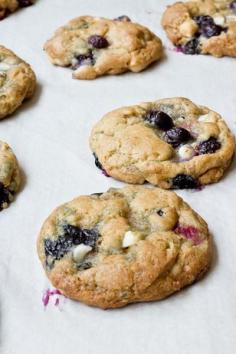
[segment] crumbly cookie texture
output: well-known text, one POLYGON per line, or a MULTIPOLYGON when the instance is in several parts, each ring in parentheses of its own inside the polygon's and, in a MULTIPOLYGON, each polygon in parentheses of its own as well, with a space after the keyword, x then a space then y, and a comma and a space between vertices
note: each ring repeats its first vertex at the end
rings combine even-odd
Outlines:
POLYGON ((21 105, 24 100, 32 97, 34 93, 36 85, 36 77, 34 73, 29 64, 24 61, 18 57, 11 51, 0 45, 0 119, 12 113, 21 105))
POLYGON ((93 128, 90 139, 90 145, 94 155, 97 167, 101 168, 105 174, 129 183, 141 184, 147 181, 162 188, 196 188, 200 186, 218 181, 231 162, 235 146, 234 137, 220 115, 206 107, 196 105, 187 98, 174 98, 162 99, 155 102, 120 108, 105 115, 93 128))
POLYGON ((127 16, 122 16, 114 20, 96 17, 87 16, 83 16, 74 19, 65 26, 58 29, 52 39, 48 40, 44 48, 53 64, 65 67, 69 67, 73 69, 73 78, 78 79, 92 79, 107 74, 119 74, 127 71, 138 72, 143 70, 152 63, 158 60, 162 54, 162 44, 160 39, 148 29, 138 24, 131 22, 127 16))
POLYGON ((164 298, 196 280, 206 272, 210 264, 212 247, 207 225, 203 219, 197 214, 179 197, 173 192, 141 186, 128 186, 122 189, 111 189, 105 193, 99 193, 88 196, 81 196, 61 206, 54 211, 45 222, 40 233, 37 246, 39 256, 48 277, 54 286, 59 289, 66 296, 93 306, 104 308, 112 308, 121 307, 133 302, 149 301, 158 300, 164 298))
POLYGON ((14 154, 9 145, 1 141, 0 142, 0 210, 7 208, 10 202, 12 202, 14 195, 18 190, 20 186, 20 172, 17 160, 14 154))
POLYGON ((0 20, 2 20, 10 13, 14 12, 19 8, 27 7, 33 5, 33 3, 36 1, 32 0, 0 0, 0 20))
POLYGON ((236 57, 236 0, 192 0, 194 1, 178 2, 168 7, 165 12, 162 18, 162 25, 172 43, 178 47, 180 51, 186 54, 210 54, 216 57, 229 56, 236 57))

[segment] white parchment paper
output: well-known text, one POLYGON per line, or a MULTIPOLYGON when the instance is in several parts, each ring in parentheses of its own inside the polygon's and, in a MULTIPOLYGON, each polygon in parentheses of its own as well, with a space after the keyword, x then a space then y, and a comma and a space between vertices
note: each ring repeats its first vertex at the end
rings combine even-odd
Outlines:
POLYGON ((167 4, 168 0, 67 0, 38 0, 36 5, 13 14, 0 23, 0 43, 13 50, 32 65, 38 77, 38 88, 35 97, 10 117, 0 122, 0 139, 9 143, 18 157, 24 176, 23 186, 14 203, 0 215, 0 347, 3 354, 62 354, 67 353, 108 354, 155 354, 232 354, 236 353, 236 186, 236 170, 235 161, 221 182, 207 187, 197 194, 189 191, 178 192, 207 221, 215 243, 215 255, 211 271, 202 281, 163 301, 129 306, 123 309, 102 311, 70 300, 60 299, 60 305, 55 307, 56 296, 52 296, 46 311, 42 304, 42 292, 50 286, 37 257, 35 243, 42 222, 56 206, 78 195, 102 191, 123 184, 110 178, 104 177, 96 167, 87 142, 92 125, 107 112, 121 106, 173 96, 185 96, 200 104, 208 106, 223 115, 229 126, 236 133, 236 59, 228 58, 217 59, 209 56, 186 56, 167 49, 171 46, 160 26, 161 15, 167 4), (94 81, 72 81, 70 69, 52 67, 42 49, 44 42, 52 35, 54 30, 74 17, 87 14, 112 18, 125 14, 135 21, 147 26, 161 37, 166 47, 165 59, 142 73, 100 78, 94 81))

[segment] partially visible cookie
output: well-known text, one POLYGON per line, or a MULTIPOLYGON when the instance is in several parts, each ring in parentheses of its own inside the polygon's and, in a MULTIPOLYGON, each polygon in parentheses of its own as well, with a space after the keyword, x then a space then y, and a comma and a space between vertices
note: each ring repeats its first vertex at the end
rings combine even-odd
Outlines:
POLYGON ((235 147, 234 137, 220 115, 206 107, 197 105, 184 97, 163 99, 153 102, 117 109, 105 115, 93 128, 90 139, 90 145, 95 157, 95 163, 106 174, 122 181, 141 184, 147 181, 162 188, 196 188, 200 186, 218 181, 231 162, 235 147))
POLYGON ((27 7, 33 5, 34 1, 35 0, 0 0, 0 20, 4 19, 8 14, 13 12, 15 11, 19 8, 27 7))
POLYGON ((104 308, 110 308, 121 307, 133 302, 150 301, 162 299, 195 281, 207 271, 211 260, 212 246, 207 225, 203 219, 196 213, 179 197, 173 192, 163 190, 156 188, 146 188, 142 186, 129 186, 122 189, 111 189, 105 193, 98 193, 88 196, 81 196, 57 208, 46 220, 41 230, 37 243, 39 257, 48 277, 54 286, 60 290, 64 295, 87 304, 104 308))
POLYGON ((36 85, 36 78, 34 73, 29 64, 28 64, 17 56, 11 51, 0 45, 0 119, 14 112, 22 103, 26 99, 31 98, 34 93, 36 85))
POLYGON ((20 185, 20 172, 17 160, 14 154, 9 145, 1 141, 0 142, 0 210, 7 208, 10 203, 13 199, 14 195, 18 190, 20 185))
POLYGON ((236 0, 192 0, 194 1, 178 2, 168 7, 165 12, 162 19, 162 25, 172 43, 178 47, 180 51, 186 54, 210 54, 216 57, 229 56, 236 57, 236 0))
POLYGON ((69 67, 73 69, 73 78, 78 79, 94 79, 99 76, 110 74, 114 75, 129 71, 138 72, 143 70, 152 63, 158 60, 162 54, 162 44, 160 39, 147 28, 135 23, 132 23, 127 16, 122 16, 115 20, 111 20, 103 18, 87 16, 82 16, 72 20, 65 26, 58 29, 50 40, 48 40, 44 47, 52 63, 64 67, 69 67))

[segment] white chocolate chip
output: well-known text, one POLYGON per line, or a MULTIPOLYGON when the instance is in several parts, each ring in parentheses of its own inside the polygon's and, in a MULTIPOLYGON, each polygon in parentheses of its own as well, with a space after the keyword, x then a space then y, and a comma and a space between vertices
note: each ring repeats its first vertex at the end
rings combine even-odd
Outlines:
POLYGON ((225 24, 225 20, 224 16, 220 15, 217 15, 213 17, 214 21, 215 24, 221 26, 223 26, 225 24))
POLYGON ((195 154, 195 152, 192 146, 190 145, 184 145, 180 147, 178 151, 179 156, 183 159, 188 159, 192 158, 195 154))
POLYGON ((0 69, 1 71, 5 71, 9 70, 11 66, 10 65, 3 62, 0 62, 0 69))
POLYGON ((79 262, 83 261, 83 260, 87 254, 88 253, 92 250, 92 247, 88 246, 84 244, 80 244, 74 248, 73 253, 73 258, 76 262, 80 263, 79 262))
POLYGON ((122 244, 122 247, 125 248, 135 244, 136 243, 141 239, 141 235, 135 233, 131 231, 127 231, 124 236, 122 244))

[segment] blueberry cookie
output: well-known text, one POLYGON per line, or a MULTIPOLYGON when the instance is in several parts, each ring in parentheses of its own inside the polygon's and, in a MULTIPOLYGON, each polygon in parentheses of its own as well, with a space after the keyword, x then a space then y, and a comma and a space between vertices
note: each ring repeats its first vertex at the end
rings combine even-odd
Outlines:
POLYGON ((14 195, 18 190, 20 185, 20 173, 18 163, 16 158, 10 147, 4 142, 0 141, 0 210, 7 208, 10 202, 12 202, 14 195))
POLYGON ((120 108, 105 115, 93 128, 90 139, 90 145, 94 155, 96 164, 105 174, 129 183, 141 184, 147 181, 162 188, 196 188, 202 185, 219 181, 232 159, 235 145, 234 138, 227 126, 219 114, 205 107, 196 105, 186 98, 169 98, 150 103, 144 103, 134 106, 120 108))
POLYGON ((0 0, 0 20, 4 19, 7 15, 15 11, 19 8, 27 7, 32 5, 34 2, 34 0, 0 0))
POLYGON ((173 192, 163 190, 156 188, 146 188, 142 186, 129 186, 122 189, 111 189, 105 193, 98 193, 88 196, 81 196, 57 208, 46 220, 41 230, 38 240, 38 254, 48 277, 54 286, 70 298, 81 301, 87 304, 104 308, 110 308, 121 307, 133 302, 150 301, 162 299, 196 280, 206 272, 210 264, 212 247, 207 225, 203 219, 198 215, 179 197, 173 192))
POLYGON ((162 45, 161 40, 145 27, 130 21, 127 16, 122 16, 114 20, 88 16, 84 16, 73 19, 65 26, 58 29, 53 38, 47 41, 44 48, 53 64, 65 67, 70 67, 73 71, 73 78, 78 79, 94 79, 99 76, 107 74, 119 74, 127 71, 138 72, 143 70, 152 63, 158 60, 162 54, 162 45))
POLYGON ((36 83, 36 78, 34 73, 31 68, 28 64, 18 57, 11 51, 0 45, 0 119, 14 112, 22 103, 26 99, 30 98, 34 94, 36 83))
POLYGON ((162 25, 172 43, 178 47, 180 51, 186 54, 210 54, 216 57, 229 56, 236 57, 236 0, 192 0, 194 1, 178 2, 168 7, 163 16, 162 21, 162 25))

